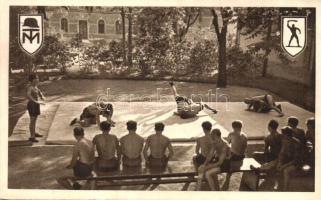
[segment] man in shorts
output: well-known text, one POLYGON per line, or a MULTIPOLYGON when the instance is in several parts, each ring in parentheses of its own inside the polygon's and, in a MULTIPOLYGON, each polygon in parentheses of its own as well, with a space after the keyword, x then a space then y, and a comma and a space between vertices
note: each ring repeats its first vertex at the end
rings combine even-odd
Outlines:
POLYGON ((91 124, 95 124, 99 125, 100 123, 100 115, 101 115, 107 119, 107 123, 108 122, 112 125, 110 126, 115 126, 115 122, 111 120, 113 113, 113 108, 112 104, 106 104, 102 103, 96 104, 98 103, 94 103, 84 108, 82 113, 80 116, 79 121, 78 118, 74 118, 70 123, 71 126, 78 122, 83 127, 87 127, 91 125, 91 124))
MULTIPOLYGON (((73 169, 74 175, 76 177, 87 177, 92 175, 93 166, 95 159, 95 157, 94 152, 95 154, 93 143, 89 140, 84 137, 84 132, 83 128, 79 127, 75 127, 73 131, 74 132, 74 136, 77 141, 73 148, 73 153, 72 158, 70 164, 66 167, 69 169, 73 169)), ((74 189, 80 189, 80 184, 75 181, 72 180, 74 189)))
POLYGON ((250 111, 252 111, 260 113, 267 113, 271 111, 272 110, 273 110, 280 114, 277 116, 281 117, 284 116, 284 115, 282 111, 281 105, 276 105, 272 95, 267 94, 265 95, 256 96, 249 98, 245 98, 244 101, 248 106, 247 110, 250 111))
POLYGON ((290 116, 288 119, 288 126, 292 128, 293 132, 293 137, 297 138, 300 142, 303 147, 305 147, 306 143, 306 139, 304 130, 300 128, 298 128, 299 121, 297 117, 293 116, 290 116))
POLYGON ((286 191, 288 188, 288 186, 290 178, 294 171, 296 171, 300 166, 301 155, 300 154, 300 144, 299 140, 293 137, 293 129, 288 126, 281 128, 282 142, 282 147, 279 155, 277 159, 264 164, 259 168, 255 168, 255 167, 251 165, 250 168, 258 172, 269 172, 274 171, 278 173, 281 173, 283 177, 283 183, 281 187, 281 190, 286 191))
POLYGON ((230 148, 226 141, 221 138, 221 131, 218 129, 213 129, 211 133, 213 144, 211 152, 208 155, 206 160, 204 164, 199 167, 198 172, 198 178, 196 190, 199 191, 201 188, 202 182, 205 176, 211 190, 216 191, 220 190, 218 179, 218 175, 219 173, 229 171, 230 167, 230 148), (213 162, 212 158, 215 154, 217 158, 213 162))
POLYGON ((119 167, 119 162, 121 153, 120 149, 119 142, 116 136, 110 133, 111 128, 111 124, 106 121, 100 123, 100 128, 102 132, 102 134, 96 135, 93 139, 93 143, 98 153, 98 157, 96 161, 96 165, 99 171, 110 171, 117 170, 119 167))
POLYGON ((239 120, 237 120, 232 122, 232 126, 233 130, 228 136, 226 140, 230 144, 231 150, 230 148, 231 154, 231 160, 236 161, 242 161, 245 157, 245 153, 247 146, 247 137, 245 133, 243 132, 242 131, 242 122, 239 120))
POLYGON ((122 154, 122 160, 123 166, 130 167, 136 167, 141 166, 142 159, 141 156, 144 144, 144 138, 139 135, 136 133, 137 127, 137 122, 135 121, 128 121, 127 124, 127 129, 129 133, 121 138, 120 141, 121 150, 122 154))
POLYGON ((211 133, 212 125, 209 121, 206 121, 202 123, 202 127, 204 134, 205 135, 196 139, 196 146, 195 153, 196 151, 196 156, 193 157, 193 161, 194 165, 198 167, 204 163, 208 154, 209 154, 212 146, 212 141, 210 133, 211 133))
POLYGON ((144 148, 143 152, 147 167, 152 167, 150 168, 157 167, 166 167, 169 159, 173 156, 173 149, 170 141, 169 138, 163 135, 162 134, 163 131, 165 126, 163 123, 159 122, 160 123, 155 123, 155 131, 156 133, 151 135, 147 137, 144 148), (166 151, 168 148, 168 155, 166 155, 166 151), (148 156, 148 150, 150 150, 150 154, 148 156))
POLYGON ((264 139, 265 143, 265 145, 264 152, 254 152, 253 155, 254 159, 258 161, 260 163, 264 163, 269 162, 273 160, 277 159, 281 149, 281 135, 277 130, 279 123, 275 120, 270 120, 270 122, 268 124, 268 130, 270 134, 264 139))
POLYGON ((206 104, 204 104, 200 102, 195 103, 193 100, 179 95, 173 82, 169 82, 170 86, 171 86, 174 97, 177 104, 177 112, 174 113, 177 115, 178 115, 183 119, 191 118, 196 117, 196 116, 199 112, 205 108, 211 111, 215 114, 217 113, 217 110, 214 109, 210 107, 206 104))

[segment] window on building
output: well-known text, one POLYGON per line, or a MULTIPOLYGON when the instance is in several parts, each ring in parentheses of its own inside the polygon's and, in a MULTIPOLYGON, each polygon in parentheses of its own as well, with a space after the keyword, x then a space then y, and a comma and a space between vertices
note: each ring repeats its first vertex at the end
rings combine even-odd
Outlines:
POLYGON ((62 31, 68 32, 68 22, 66 18, 62 18, 61 21, 61 30, 64 30, 62 31))
POLYGON ((101 34, 105 33, 105 22, 103 20, 99 20, 98 23, 98 33, 101 34))
POLYGON ((121 20, 118 18, 115 22, 115 26, 116 34, 121 34, 122 26, 121 20))

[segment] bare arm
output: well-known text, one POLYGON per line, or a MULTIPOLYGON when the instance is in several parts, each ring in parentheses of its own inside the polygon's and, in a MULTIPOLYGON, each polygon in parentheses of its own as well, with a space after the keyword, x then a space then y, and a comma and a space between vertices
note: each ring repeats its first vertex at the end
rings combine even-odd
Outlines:
POLYGON ((72 158, 69 165, 68 164, 67 168, 73 168, 76 164, 79 154, 79 150, 78 146, 74 146, 72 158))
POLYGON ((121 158, 121 154, 122 150, 121 152, 121 146, 120 148, 119 142, 116 136, 115 137, 116 147, 117 159, 120 160, 121 158))
POLYGON ((149 142, 149 138, 148 137, 145 143, 144 149, 143 150, 143 154, 146 161, 148 160, 148 150, 150 146, 149 142))
POLYGON ((45 101, 45 97, 40 89, 38 87, 38 90, 40 97, 43 101, 45 101))
POLYGON ((169 151, 168 158, 170 159, 172 157, 174 153, 173 148, 171 144, 171 142, 169 142, 168 147, 167 147, 169 151))
POLYGON ((39 102, 35 99, 32 97, 31 92, 32 88, 30 87, 28 87, 27 93, 27 97, 34 102, 39 104, 39 102))
POLYGON ((196 144, 195 153, 198 154, 199 154, 200 148, 199 139, 196 140, 196 144))

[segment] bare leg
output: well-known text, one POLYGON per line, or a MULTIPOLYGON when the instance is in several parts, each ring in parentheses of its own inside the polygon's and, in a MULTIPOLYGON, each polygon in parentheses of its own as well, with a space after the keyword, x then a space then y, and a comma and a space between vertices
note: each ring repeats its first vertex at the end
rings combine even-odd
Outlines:
POLYGON ((220 168, 215 167, 215 168, 210 169, 206 171, 205 176, 211 190, 214 191, 218 191, 220 190, 218 180, 217 174, 220 173, 220 168))
POLYGON ((282 189, 283 191, 287 191, 288 190, 288 186, 291 174, 293 173, 291 172, 294 172, 296 168, 294 165, 291 165, 287 167, 283 170, 283 187, 282 189))
POLYGON ((281 110, 277 107, 276 106, 276 105, 273 99, 272 95, 267 95, 266 98, 268 105, 271 109, 272 110, 274 110, 280 114, 280 116, 283 116, 284 115, 281 110))
POLYGON ((204 104, 204 107, 209 110, 211 110, 215 115, 217 112, 217 110, 212 108, 206 104, 204 104))
POLYGON ((174 97, 179 96, 177 92, 176 88, 173 82, 171 82, 169 83, 172 89, 172 90, 174 97))
POLYGON ((196 191, 200 191, 201 189, 202 182, 204 177, 204 165, 201 165, 198 169, 198 176, 196 188, 196 191))
POLYGON ((36 131, 35 133, 36 126, 37 116, 33 116, 31 117, 30 118, 29 130, 30 132, 30 138, 35 138, 36 131))

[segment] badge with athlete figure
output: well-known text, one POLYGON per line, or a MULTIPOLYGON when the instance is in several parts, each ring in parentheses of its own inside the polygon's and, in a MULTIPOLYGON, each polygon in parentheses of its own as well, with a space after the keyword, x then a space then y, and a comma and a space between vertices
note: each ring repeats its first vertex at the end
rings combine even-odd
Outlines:
POLYGON ((302 16, 303 17, 291 16, 282 16, 282 20, 281 18, 282 24, 281 38, 282 47, 290 56, 295 57, 301 53, 305 49, 306 45, 306 30, 307 32, 306 25, 306 17, 302 16))

